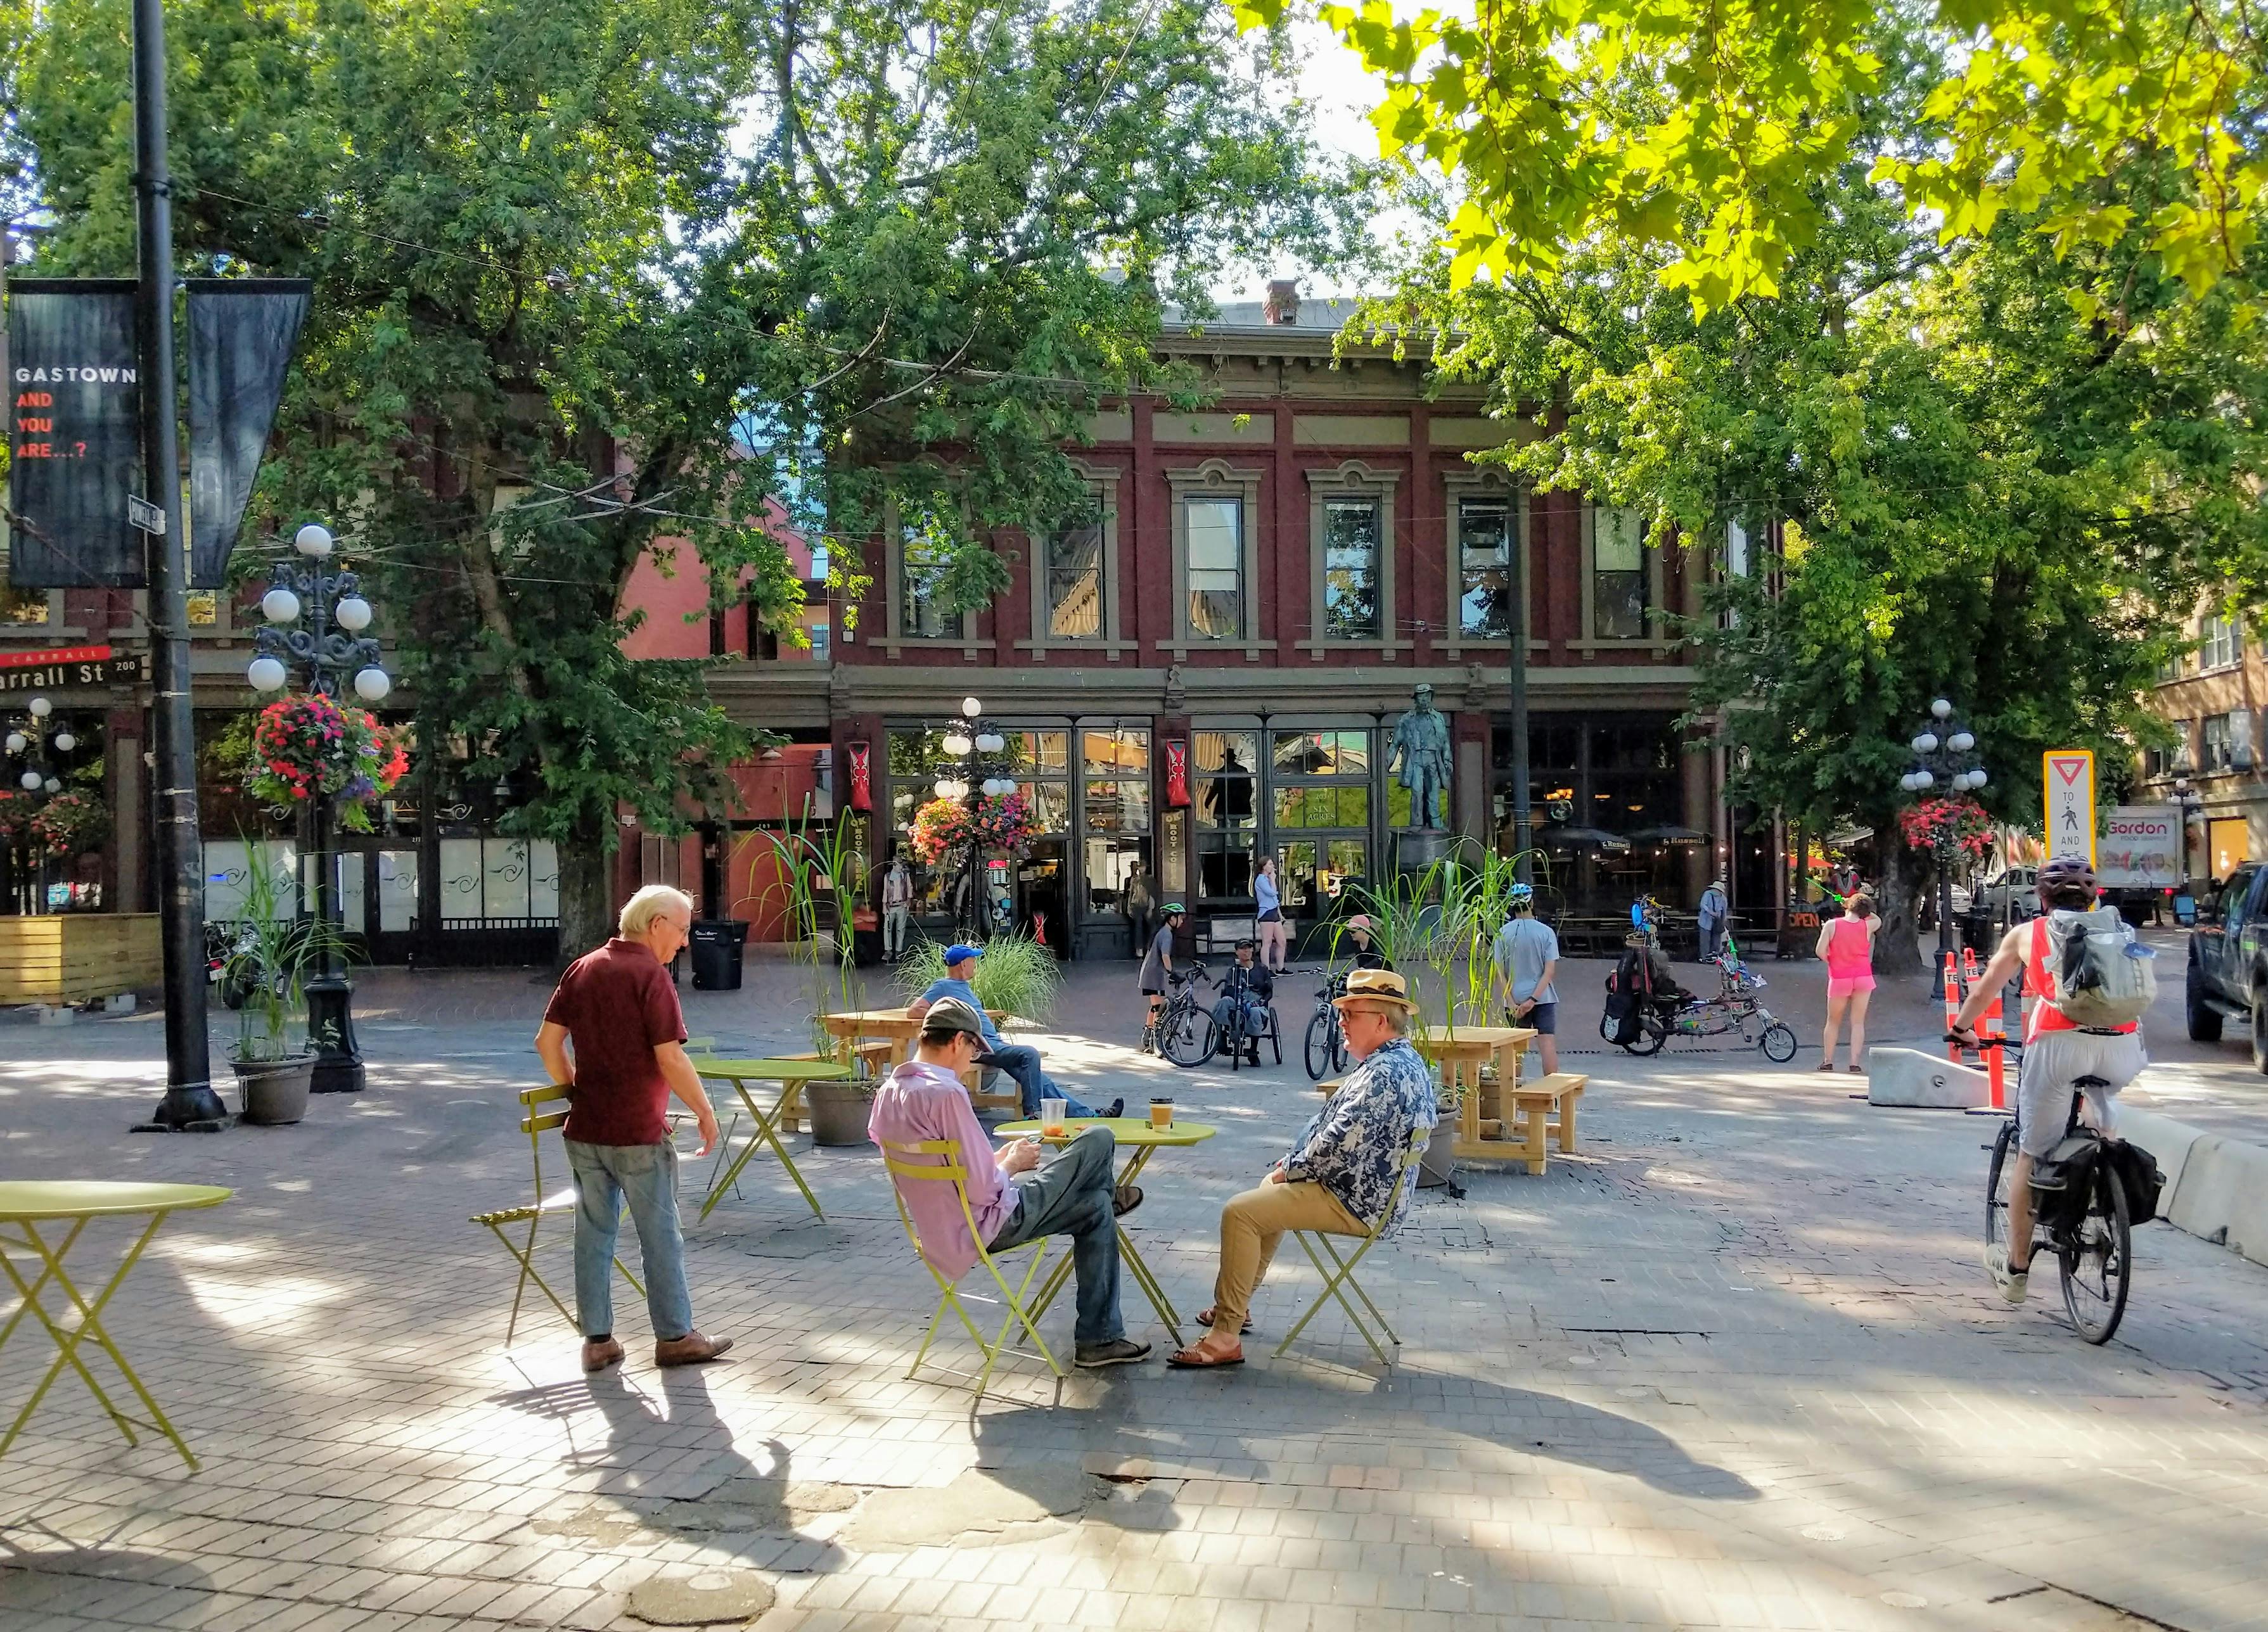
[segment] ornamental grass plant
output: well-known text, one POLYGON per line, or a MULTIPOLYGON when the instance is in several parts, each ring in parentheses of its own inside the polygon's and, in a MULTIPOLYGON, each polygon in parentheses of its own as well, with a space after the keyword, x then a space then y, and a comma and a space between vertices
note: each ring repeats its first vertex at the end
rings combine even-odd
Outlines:
MULTIPOLYGON (((1007 935, 984 944, 971 984, 983 1007, 1035 1021, 1049 1017, 1064 980, 1053 951, 1027 935, 1007 935)), ((944 947, 932 940, 917 942, 897 966, 897 983, 908 1002, 917 999, 934 981, 945 977, 944 947)))

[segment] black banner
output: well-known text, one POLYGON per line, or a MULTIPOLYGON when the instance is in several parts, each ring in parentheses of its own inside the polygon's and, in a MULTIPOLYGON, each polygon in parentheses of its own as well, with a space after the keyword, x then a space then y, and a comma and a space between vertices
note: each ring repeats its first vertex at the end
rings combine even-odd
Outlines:
POLYGON ((297 279, 188 280, 190 512, 193 536, 189 584, 194 588, 220 588, 282 396, 285 375, 309 303, 311 283, 297 279))
POLYGON ((143 535, 128 519, 128 497, 139 492, 141 470, 133 283, 129 281, 19 279, 10 281, 8 400, 12 415, 10 582, 18 588, 140 586, 146 581, 143 535))

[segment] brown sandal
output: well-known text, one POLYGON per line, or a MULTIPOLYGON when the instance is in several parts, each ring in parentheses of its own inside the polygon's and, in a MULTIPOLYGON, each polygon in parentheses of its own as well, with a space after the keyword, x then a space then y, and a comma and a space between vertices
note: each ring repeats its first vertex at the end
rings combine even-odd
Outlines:
MULTIPOLYGON (((1194 1317, 1197 1323, 1209 1328, 1212 1327, 1215 1311, 1211 1308, 1208 1308, 1194 1317)), ((1248 1314, 1242 1321, 1240 1330, 1240 1335, 1249 1334, 1255 1330, 1248 1314)))
POLYGON ((1204 1353, 1197 1345, 1191 1345, 1170 1356, 1167 1363, 1169 1369, 1222 1369, 1241 1366, 1245 1362, 1241 1349, 1234 1355, 1217 1356, 1204 1353))

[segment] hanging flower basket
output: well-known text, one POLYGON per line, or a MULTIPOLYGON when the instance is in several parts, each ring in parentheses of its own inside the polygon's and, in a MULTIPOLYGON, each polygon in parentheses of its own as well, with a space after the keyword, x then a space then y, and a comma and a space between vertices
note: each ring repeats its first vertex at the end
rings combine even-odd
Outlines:
POLYGON ((369 804, 390 792, 408 769, 407 753, 397 738, 364 709, 342 709, 334 700, 320 694, 294 694, 263 708, 254 729, 248 790, 264 804, 286 806, 328 794, 335 802, 341 827, 355 831, 370 832, 369 804))
POLYGON ((959 802, 940 798, 925 803, 917 811, 909 828, 910 842, 917 856, 925 864, 933 865, 968 836, 968 812, 959 802))
POLYGON ((1980 859, 1988 852, 1992 834, 1992 821, 1978 803, 1962 797, 1927 800, 1900 812, 1898 819, 1903 839, 1911 849, 1932 851, 1942 843, 1959 849, 1973 859, 1980 859))
POLYGON ((103 805, 80 794, 66 792, 55 795, 31 813, 23 828, 33 846, 53 859, 70 860, 99 848, 109 835, 108 814, 103 805))

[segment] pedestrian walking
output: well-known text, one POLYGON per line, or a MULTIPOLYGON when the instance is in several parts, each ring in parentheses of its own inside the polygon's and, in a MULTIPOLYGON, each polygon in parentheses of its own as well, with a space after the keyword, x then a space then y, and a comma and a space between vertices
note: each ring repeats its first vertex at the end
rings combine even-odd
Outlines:
POLYGON ((1719 875, 1706 887, 1701 895, 1697 913, 1700 946, 1699 956, 1704 963, 1719 952, 1729 915, 1729 907, 1726 879, 1719 875))
POLYGON ((1508 916, 1492 945, 1493 983, 1509 1024, 1535 1028, 1544 1076, 1557 1072, 1556 1024, 1557 1000, 1554 978, 1560 952, 1554 930, 1533 917, 1534 887, 1523 883, 1512 886, 1508 916))
POLYGON ((1837 1034, 1847 1011, 1850 1022, 1849 1072, 1862 1073, 1866 1014, 1875 981, 1872 968, 1872 948, 1879 923, 1869 897, 1862 892, 1850 896, 1844 915, 1823 923, 1815 949, 1826 965, 1828 976, 1827 1012, 1819 1071, 1833 1071, 1837 1034))
POLYGON ((658 1366, 711 1361, 732 1347, 732 1338, 711 1339, 694 1327, 675 1195, 678 1158, 664 1113, 673 1093, 694 1114, 702 1142, 696 1156, 706 1156, 719 1141, 718 1121, 683 1046, 687 1035, 668 966, 688 940, 694 903, 669 886, 648 885, 634 893, 619 915, 617 936, 571 965, 556 989, 534 1041, 553 1081, 571 1090, 563 1139, 577 1192, 574 1265, 584 1369, 596 1372, 622 1359, 623 1347, 613 1335, 611 1275, 624 1199, 638 1234, 658 1366))

